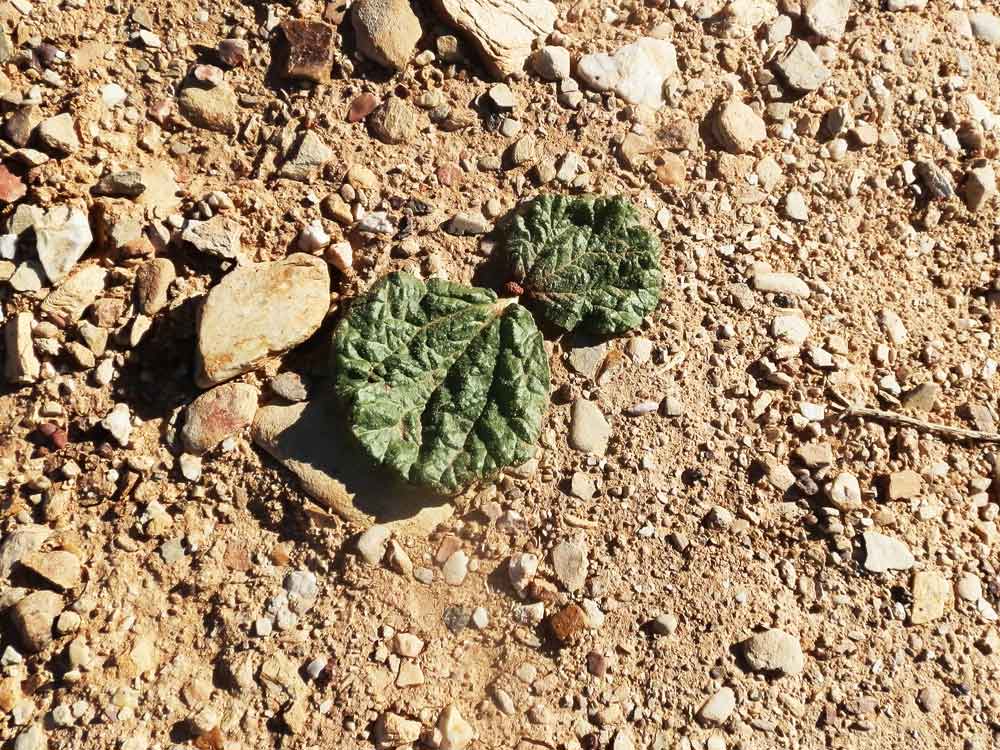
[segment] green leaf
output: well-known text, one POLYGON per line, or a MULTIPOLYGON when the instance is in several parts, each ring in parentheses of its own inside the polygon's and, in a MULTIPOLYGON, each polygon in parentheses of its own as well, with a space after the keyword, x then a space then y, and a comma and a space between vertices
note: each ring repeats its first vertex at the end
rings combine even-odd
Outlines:
POLYGON ((617 334, 638 327, 659 301, 662 282, 659 241, 641 225, 635 210, 623 197, 579 197, 544 195, 531 201, 514 220, 505 243, 513 280, 523 288, 526 301, 547 321, 566 330, 582 329, 597 334, 617 334))
POLYGON ((335 331, 333 345, 335 392, 346 410, 352 432, 369 455, 405 479, 442 490, 452 490, 533 457, 549 393, 549 366, 542 338, 529 312, 512 300, 499 300, 493 292, 436 279, 425 281, 399 271, 383 278, 366 294, 355 300, 335 331))

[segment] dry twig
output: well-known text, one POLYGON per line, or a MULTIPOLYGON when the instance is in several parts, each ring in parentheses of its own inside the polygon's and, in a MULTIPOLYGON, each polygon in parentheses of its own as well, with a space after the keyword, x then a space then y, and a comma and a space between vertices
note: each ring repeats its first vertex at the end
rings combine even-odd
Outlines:
POLYGON ((834 390, 829 389, 834 401, 833 406, 838 410, 840 419, 848 419, 853 418, 876 421, 897 426, 908 427, 927 432, 933 432, 952 439, 989 443, 1000 443, 1000 433, 994 433, 955 427, 944 424, 931 422, 900 414, 896 412, 854 405, 843 396, 834 390))

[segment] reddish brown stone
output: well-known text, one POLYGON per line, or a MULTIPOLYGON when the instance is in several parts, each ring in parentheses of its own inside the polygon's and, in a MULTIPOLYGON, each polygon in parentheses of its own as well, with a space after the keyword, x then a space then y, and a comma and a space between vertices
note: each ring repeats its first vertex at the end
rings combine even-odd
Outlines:
POLYGON ((356 123, 364 120, 376 108, 378 101, 374 95, 368 92, 364 92, 355 98, 351 104, 347 116, 347 122, 356 123))
POLYGON ((20 178, 12 173, 4 166, 0 164, 0 201, 8 203, 13 203, 23 198, 27 191, 26 186, 20 178))
POLYGON ((586 626, 586 617, 583 609, 575 603, 571 603, 549 618, 549 627, 555 639, 563 643, 571 642, 586 626))
POLYGON ((333 57, 333 27, 321 22, 293 19, 282 22, 281 27, 288 45, 283 73, 285 77, 310 80, 320 84, 330 80, 333 57))
POLYGON ((460 181, 462 174, 461 169, 455 165, 451 164, 445 164, 437 168, 436 173, 437 178, 440 184, 444 186, 452 186, 456 184, 460 181))

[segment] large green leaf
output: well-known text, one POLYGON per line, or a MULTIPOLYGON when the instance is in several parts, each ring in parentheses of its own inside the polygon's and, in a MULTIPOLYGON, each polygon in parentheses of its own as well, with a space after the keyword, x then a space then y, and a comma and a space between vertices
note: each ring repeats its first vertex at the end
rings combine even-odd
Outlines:
POLYGON ((549 368, 543 341, 530 313, 513 300, 499 300, 493 292, 436 279, 425 282, 405 272, 388 274, 352 304, 334 333, 335 390, 347 412, 351 430, 369 456, 411 482, 449 491, 532 458, 548 398, 549 368))
POLYGON ((621 197, 579 197, 544 195, 529 202, 512 223, 506 242, 512 280, 522 287, 525 299, 546 320, 565 330, 581 329, 592 333, 615 334, 636 328, 658 303, 661 289, 660 246, 657 238, 640 225, 636 210, 621 197))

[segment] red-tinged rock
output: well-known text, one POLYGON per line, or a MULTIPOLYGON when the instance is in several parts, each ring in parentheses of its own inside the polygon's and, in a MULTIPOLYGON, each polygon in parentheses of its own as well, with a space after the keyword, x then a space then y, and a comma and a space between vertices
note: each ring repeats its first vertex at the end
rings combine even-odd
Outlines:
POLYGON ((333 27, 321 22, 293 19, 284 21, 281 26, 288 46, 284 62, 283 75, 288 78, 304 79, 319 83, 330 81, 333 58, 333 27))
POLYGON ((174 104, 172 100, 163 99, 157 101, 150 105, 147 111, 150 118, 159 125, 165 125, 172 115, 174 111, 174 104))
POLYGON ((347 121, 353 123, 361 122, 371 114, 378 104, 378 100, 372 93, 364 92, 355 98, 352 102, 349 109, 347 117, 347 121))
POLYGON ((8 203, 13 203, 19 200, 25 196, 27 189, 21 178, 12 173, 4 166, 0 164, 0 201, 8 203))
POLYGON ((229 38, 221 41, 217 48, 219 59, 226 65, 232 67, 239 67, 244 65, 249 61, 250 52, 248 43, 245 39, 233 38, 229 38))
POLYGON ((198 81, 214 87, 221 85, 224 81, 224 72, 216 66, 207 64, 198 64, 193 67, 192 72, 192 77, 198 81))
POLYGON ((460 181, 462 174, 461 169, 455 165, 451 164, 446 164, 437 168, 436 173, 437 178, 440 184, 444 186, 452 186, 456 184, 460 181))
POLYGON ((554 638, 562 643, 567 643, 575 639, 580 632, 586 628, 586 616, 582 608, 575 603, 571 603, 549 618, 549 627, 554 638))

